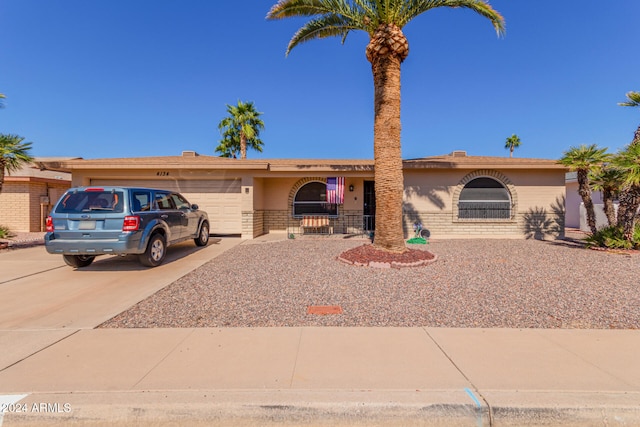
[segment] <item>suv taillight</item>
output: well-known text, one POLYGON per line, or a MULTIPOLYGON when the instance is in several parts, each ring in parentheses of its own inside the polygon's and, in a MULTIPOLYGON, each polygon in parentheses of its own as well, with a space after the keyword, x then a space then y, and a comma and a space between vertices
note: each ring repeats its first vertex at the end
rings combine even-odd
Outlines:
POLYGON ((54 227, 52 218, 51 216, 47 216, 45 226, 46 224, 46 231, 48 232, 52 232, 54 231, 54 227))
POLYGON ((123 224, 123 227, 122 231, 136 231, 139 229, 140 223, 140 217, 138 216, 125 216, 123 224))

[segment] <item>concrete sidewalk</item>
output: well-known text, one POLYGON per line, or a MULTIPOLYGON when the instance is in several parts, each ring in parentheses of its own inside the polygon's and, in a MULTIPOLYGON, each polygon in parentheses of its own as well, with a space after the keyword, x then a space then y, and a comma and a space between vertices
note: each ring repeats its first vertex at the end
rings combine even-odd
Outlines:
POLYGON ((338 425, 361 426, 383 425, 512 426, 535 425, 640 425, 640 330, 538 330, 489 329, 293 327, 289 328, 166 329, 20 330, 3 332, 0 348, 14 351, 0 355, 0 403, 5 402, 5 414, 0 422, 3 426, 42 425, 338 425))

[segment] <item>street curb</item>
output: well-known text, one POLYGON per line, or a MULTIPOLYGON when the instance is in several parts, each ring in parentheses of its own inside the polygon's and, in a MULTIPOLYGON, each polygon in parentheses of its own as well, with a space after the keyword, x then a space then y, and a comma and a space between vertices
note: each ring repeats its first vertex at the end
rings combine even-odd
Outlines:
POLYGON ((444 390, 407 391, 400 390, 356 391, 334 390, 265 390, 261 391, 205 390, 183 391, 157 391, 33 394, 18 402, 28 410, 20 412, 5 412, 2 427, 106 425, 115 426, 156 426, 173 425, 212 426, 394 426, 496 426, 521 427, 546 425, 572 427, 583 426, 640 425, 640 407, 636 405, 619 405, 604 403, 585 405, 576 404, 505 406, 489 408, 485 403, 481 404, 462 400, 460 391, 444 390))

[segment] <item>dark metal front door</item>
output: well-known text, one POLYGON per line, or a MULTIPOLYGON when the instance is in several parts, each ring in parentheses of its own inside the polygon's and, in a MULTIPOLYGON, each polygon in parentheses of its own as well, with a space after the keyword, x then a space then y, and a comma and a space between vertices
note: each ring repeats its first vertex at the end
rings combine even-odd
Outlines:
POLYGON ((365 231, 371 231, 375 230, 375 214, 376 210, 375 189, 375 181, 364 181, 363 209, 363 226, 365 231))

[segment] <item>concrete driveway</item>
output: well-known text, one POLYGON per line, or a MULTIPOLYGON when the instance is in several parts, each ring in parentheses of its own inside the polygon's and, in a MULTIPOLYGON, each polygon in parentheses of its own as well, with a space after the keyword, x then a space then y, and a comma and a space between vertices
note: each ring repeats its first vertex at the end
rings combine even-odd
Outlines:
POLYGON ((185 242, 169 248, 165 262, 157 268, 147 268, 140 265, 135 257, 102 256, 97 258, 91 266, 80 269, 74 269, 66 265, 61 256, 48 254, 43 246, 0 252, 0 330, 67 329, 82 329, 93 328, 147 297, 223 252, 241 242, 239 238, 211 239, 211 244, 203 248, 196 247, 192 242, 185 242))
POLYGON ((147 268, 140 265, 135 257, 102 256, 97 258, 91 266, 80 269, 74 269, 66 265, 61 256, 48 254, 43 246, 0 252, 0 349, 0 370, 5 369, 45 349, 83 329, 92 329, 164 287, 242 241, 238 238, 211 239, 207 247, 197 247, 190 241, 169 248, 165 262, 157 268, 147 268))

